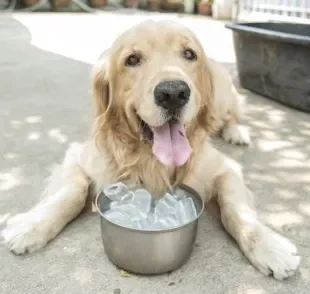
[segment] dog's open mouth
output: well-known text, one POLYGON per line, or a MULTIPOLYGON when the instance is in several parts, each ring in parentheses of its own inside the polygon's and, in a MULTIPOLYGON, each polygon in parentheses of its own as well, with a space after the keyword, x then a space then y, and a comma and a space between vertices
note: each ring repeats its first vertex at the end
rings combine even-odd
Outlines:
POLYGON ((181 166, 185 164, 189 158, 191 154, 192 150, 186 135, 185 126, 176 119, 171 119, 163 124, 162 126, 156 127, 151 127, 145 122, 141 120, 141 124, 143 132, 143 136, 152 143, 153 147, 152 148, 153 154, 157 157, 159 161, 168 166, 181 166))

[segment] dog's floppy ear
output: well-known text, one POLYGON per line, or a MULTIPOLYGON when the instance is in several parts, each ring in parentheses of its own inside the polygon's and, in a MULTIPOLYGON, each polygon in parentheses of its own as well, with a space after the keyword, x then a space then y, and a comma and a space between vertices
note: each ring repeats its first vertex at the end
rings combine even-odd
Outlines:
POLYGON ((96 112, 96 116, 99 116, 106 112, 111 102, 111 86, 109 78, 109 64, 108 51, 105 51, 100 57, 96 63, 93 68, 92 77, 92 93, 94 97, 95 101, 96 112))
POLYGON ((201 70, 200 78, 201 96, 202 96, 201 107, 197 118, 199 123, 207 132, 212 133, 215 127, 215 121, 214 117, 215 117, 213 101, 214 97, 214 89, 212 65, 207 57, 208 56, 204 56, 203 64, 201 70))

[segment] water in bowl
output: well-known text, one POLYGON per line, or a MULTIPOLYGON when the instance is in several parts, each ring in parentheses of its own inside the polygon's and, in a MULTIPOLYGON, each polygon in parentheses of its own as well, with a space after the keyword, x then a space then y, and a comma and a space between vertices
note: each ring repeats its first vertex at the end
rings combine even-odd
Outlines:
POLYGON ((151 230, 164 230, 169 229, 183 225, 197 218, 197 213, 195 205, 189 194, 179 188, 174 189, 174 191, 167 193, 161 198, 157 200, 152 199, 152 195, 145 189, 126 186, 123 182, 117 183, 105 186, 103 190, 104 194, 110 199, 109 206, 104 212, 104 216, 109 220, 122 226, 136 229, 151 230))

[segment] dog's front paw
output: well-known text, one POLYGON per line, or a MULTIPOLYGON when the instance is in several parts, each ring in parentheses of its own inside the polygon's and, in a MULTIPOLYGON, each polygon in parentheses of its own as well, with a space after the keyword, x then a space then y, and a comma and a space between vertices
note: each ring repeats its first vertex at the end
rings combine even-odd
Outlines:
POLYGON ((8 220, 7 227, 3 230, 1 234, 5 245, 15 254, 23 254, 27 252, 32 252, 37 250, 43 247, 47 243, 48 239, 46 234, 42 234, 42 230, 40 230, 40 225, 37 219, 32 215, 28 213, 23 213, 15 216, 8 220))
POLYGON ((262 225, 259 225, 257 230, 252 231, 247 237, 243 245, 244 253, 256 268, 266 275, 273 275, 275 279, 282 280, 294 275, 300 264, 300 257, 297 253, 296 246, 286 239, 270 229, 262 225))
POLYGON ((251 142, 250 136, 248 130, 239 125, 235 124, 233 124, 225 126, 222 132, 222 136, 225 141, 232 144, 239 145, 249 145, 251 142))

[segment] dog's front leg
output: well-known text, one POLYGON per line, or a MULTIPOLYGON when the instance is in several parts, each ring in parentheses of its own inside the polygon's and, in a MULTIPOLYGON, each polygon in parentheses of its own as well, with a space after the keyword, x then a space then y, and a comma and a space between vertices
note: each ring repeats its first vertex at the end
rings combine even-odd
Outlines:
POLYGON ((281 280, 293 275, 299 266, 300 262, 300 258, 297 254, 297 248, 288 240, 272 230, 260 222, 251 201, 251 196, 244 183, 241 170, 235 161, 228 159, 223 162, 225 162, 225 166, 222 171, 217 177, 215 182, 218 195, 218 201, 220 208, 222 222, 225 228, 237 242, 245 255, 256 268, 260 270, 263 274, 268 275, 272 274, 275 278, 281 280))
POLYGON ((1 233, 5 244, 14 254, 22 254, 26 252, 32 252, 41 248, 51 240, 73 219, 80 213, 84 206, 86 201, 89 183, 88 177, 83 171, 79 163, 81 158, 82 145, 74 144, 68 150, 62 164, 53 172, 43 198, 36 206, 27 212, 19 214, 9 219, 6 229, 1 233))

